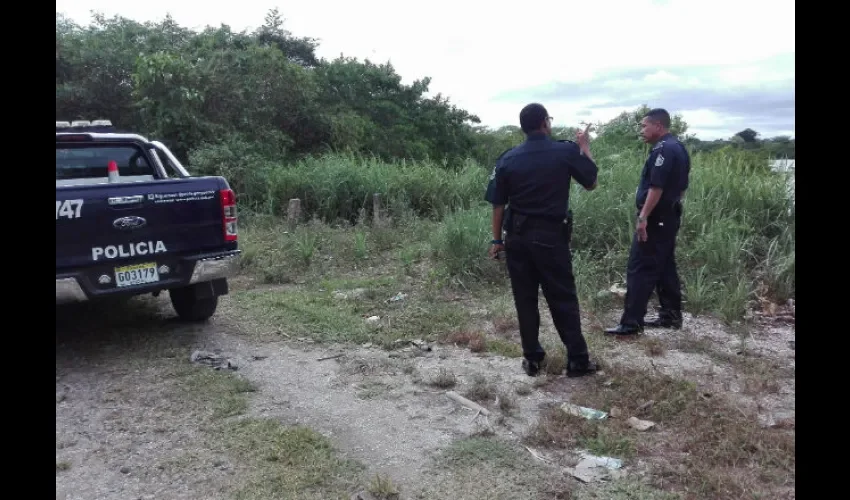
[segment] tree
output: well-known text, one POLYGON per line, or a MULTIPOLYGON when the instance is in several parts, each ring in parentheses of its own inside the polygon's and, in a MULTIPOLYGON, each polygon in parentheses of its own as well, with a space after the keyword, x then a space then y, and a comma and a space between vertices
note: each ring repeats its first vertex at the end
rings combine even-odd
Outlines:
POLYGON ((739 132, 735 135, 741 138, 744 142, 748 143, 752 143, 756 142, 759 133, 749 128, 748 128, 739 132))

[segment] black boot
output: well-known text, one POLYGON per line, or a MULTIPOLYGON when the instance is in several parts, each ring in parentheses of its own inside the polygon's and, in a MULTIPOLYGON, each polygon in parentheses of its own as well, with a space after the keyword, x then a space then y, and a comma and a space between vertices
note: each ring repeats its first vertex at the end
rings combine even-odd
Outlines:
POLYGON ((570 361, 567 366, 566 373, 567 377, 580 377, 593 374, 598 371, 598 364, 592 361, 586 361, 582 362, 570 361))
POLYGON ((616 327, 607 329, 605 331, 606 334, 613 335, 637 335, 643 331, 643 326, 627 326, 619 323, 616 327))
POLYGON ((539 374, 542 364, 543 359, 536 361, 532 361, 526 358, 524 358, 522 362, 522 367, 526 374, 531 377, 535 377, 539 374))
POLYGON ((645 326, 652 328, 664 328, 681 329, 683 321, 682 320, 682 316, 680 312, 674 312, 662 310, 659 310, 657 319, 645 321, 645 326))

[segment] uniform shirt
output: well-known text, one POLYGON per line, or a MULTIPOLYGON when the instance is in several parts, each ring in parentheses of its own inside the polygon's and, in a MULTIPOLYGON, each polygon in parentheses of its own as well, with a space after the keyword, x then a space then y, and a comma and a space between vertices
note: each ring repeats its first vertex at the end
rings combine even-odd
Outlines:
POLYGON ((496 169, 500 161, 505 154, 514 148, 510 148, 500 153, 496 160, 496 164, 489 178, 489 179, 485 194, 484 199, 490 203, 495 204, 493 200, 495 199, 496 188, 495 175, 496 169))
POLYGON ((486 200, 495 205, 505 205, 509 203, 512 211, 524 215, 560 221, 565 218, 569 205, 571 178, 588 189, 596 182, 598 171, 596 164, 581 153, 577 144, 570 141, 557 141, 544 134, 530 134, 526 141, 504 154, 497 164, 491 177, 494 188, 486 200))
POLYGON ((674 136, 668 133, 661 138, 652 148, 643 169, 636 195, 636 206, 639 211, 646 201, 650 187, 657 187, 663 190, 661 198, 653 211, 666 211, 672 209, 675 203, 680 201, 682 193, 687 189, 689 184, 690 158, 685 146, 674 136))

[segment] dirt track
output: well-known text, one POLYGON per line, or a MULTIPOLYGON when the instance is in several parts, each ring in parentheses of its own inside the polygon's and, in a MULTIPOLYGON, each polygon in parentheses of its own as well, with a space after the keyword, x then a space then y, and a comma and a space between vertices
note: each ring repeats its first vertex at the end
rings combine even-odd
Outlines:
MULTIPOLYGON (((166 297, 138 299, 108 307, 77 306, 57 308, 56 342, 57 398, 56 423, 57 499, 226 499, 240 489, 249 466, 236 460, 224 444, 210 438, 203 430, 215 420, 237 420, 245 416, 273 418, 286 426, 305 425, 327 436, 343 457, 364 463, 368 477, 380 472, 401 487, 402 498, 467 498, 456 492, 457 483, 471 480, 462 469, 447 471, 438 466, 440 453, 462 438, 492 431, 506 443, 515 443, 516 460, 497 478, 485 481, 469 498, 504 498, 553 498, 558 484, 568 481, 562 467, 544 470, 519 443, 519 438, 534 424, 542 408, 568 399, 573 388, 587 380, 557 379, 545 391, 532 387, 530 380, 521 373, 516 359, 474 354, 465 349, 437 346, 430 353, 419 350, 386 351, 369 347, 344 350, 302 341, 256 342, 229 310, 229 298, 225 298, 216 317, 208 325, 188 326, 175 322, 166 297), (518 406, 513 412, 494 412, 488 419, 447 399, 444 389, 429 384, 443 369, 456 375, 458 393, 473 385, 475 377, 485 376, 497 393, 510 395, 518 406), (218 352, 237 363, 236 375, 254 384, 244 416, 238 402, 215 392, 230 386, 204 385, 219 373, 210 368, 199 368, 188 361, 192 352, 199 349, 218 352), (552 488, 532 497, 523 480, 546 477, 552 488), (342 357, 318 361, 342 353, 342 357)), ((708 368, 703 355, 677 351, 652 363, 652 369, 671 371, 721 389, 734 386, 735 376, 708 368)), ((755 406, 769 410, 767 418, 794 418, 793 378, 771 394, 774 401, 762 398, 755 406)), ((793 336, 793 328, 750 341, 751 348, 761 349, 793 367, 792 352, 783 347, 793 336)), ((638 366, 648 356, 624 356, 638 366)), ((721 338, 734 353, 734 336, 721 338)), ((615 357, 631 347, 621 345, 610 354, 615 357)), ((362 488, 353 483, 351 492, 362 488)))

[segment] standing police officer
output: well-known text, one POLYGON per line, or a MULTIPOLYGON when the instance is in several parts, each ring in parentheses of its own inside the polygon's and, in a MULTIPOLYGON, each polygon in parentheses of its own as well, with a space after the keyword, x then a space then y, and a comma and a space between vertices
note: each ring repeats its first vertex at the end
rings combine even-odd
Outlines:
POLYGON ((496 258, 501 250, 506 250, 507 266, 518 316, 523 355, 523 368, 529 376, 537 376, 546 353, 539 342, 538 290, 541 286, 558 333, 567 350, 567 377, 583 376, 595 372, 598 366, 589 359, 587 344, 582 334, 577 293, 574 280, 569 242, 572 222, 567 213, 572 177, 589 191, 595 188, 598 170, 590 155, 587 130, 578 134, 578 144, 566 141, 560 142, 551 139, 551 117, 542 105, 533 102, 520 111, 520 125, 527 138, 525 142, 505 153, 498 162, 494 174, 495 190, 486 199, 493 205, 491 258, 496 258), (507 239, 502 241, 503 215, 510 202, 510 217, 505 224, 507 239))
POLYGON ((682 198, 689 185, 690 157, 684 145, 668 131, 671 121, 669 113, 663 109, 653 109, 646 114, 641 122, 640 135, 643 141, 654 145, 644 166, 636 196, 638 215, 636 233, 633 238, 628 264, 627 277, 627 289, 622 317, 617 326, 606 330, 608 334, 633 335, 642 331, 644 327, 682 328, 682 293, 675 260, 675 245, 682 214, 682 198), (660 304, 658 318, 649 322, 644 321, 649 298, 655 288, 660 304))

